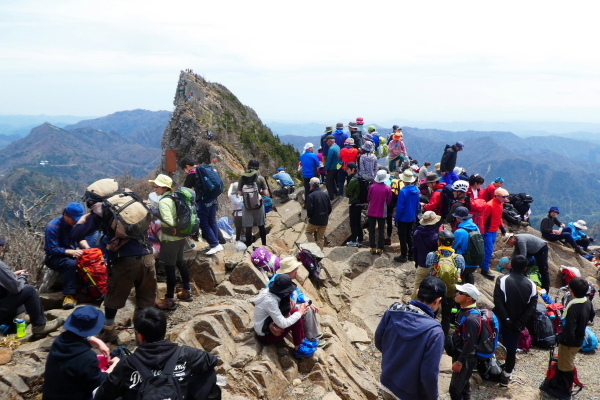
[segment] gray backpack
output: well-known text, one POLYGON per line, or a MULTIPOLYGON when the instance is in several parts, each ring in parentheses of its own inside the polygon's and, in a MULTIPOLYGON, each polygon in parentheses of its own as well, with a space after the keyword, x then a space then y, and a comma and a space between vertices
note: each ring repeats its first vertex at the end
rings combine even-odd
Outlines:
POLYGON ((257 183, 258 177, 258 173, 252 178, 242 177, 242 196, 244 203, 245 208, 249 210, 256 210, 261 208, 263 203, 263 199, 259 192, 257 183))

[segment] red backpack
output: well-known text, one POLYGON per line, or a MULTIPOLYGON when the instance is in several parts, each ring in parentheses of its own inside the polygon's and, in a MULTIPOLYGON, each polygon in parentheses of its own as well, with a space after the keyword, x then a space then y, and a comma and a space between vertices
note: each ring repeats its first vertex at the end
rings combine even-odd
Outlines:
POLYGON ((472 214, 472 218, 473 222, 477 225, 482 235, 486 233, 485 225, 487 220, 489 216, 489 207, 484 199, 479 198, 477 199, 472 199, 470 204, 471 208, 470 209, 470 213, 472 214))
POLYGON ((83 249, 83 255, 77 259, 77 266, 83 285, 81 291, 77 297, 79 302, 94 301, 102 301, 107 290, 107 265, 103 256, 102 250, 97 248, 83 249))

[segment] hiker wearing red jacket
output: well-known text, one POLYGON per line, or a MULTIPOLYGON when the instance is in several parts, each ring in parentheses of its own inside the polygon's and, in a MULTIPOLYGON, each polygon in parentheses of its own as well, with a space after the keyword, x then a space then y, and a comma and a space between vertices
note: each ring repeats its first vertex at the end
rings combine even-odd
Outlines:
POLYGON ((490 201, 494 198, 495 194, 495 190, 503 186, 504 182, 504 180, 502 177, 498 177, 494 179, 493 183, 487 186, 485 190, 481 191, 479 194, 481 198, 482 198, 486 201, 490 201))
POLYGON ((489 207, 489 216, 486 224, 486 229, 484 237, 484 251, 485 249, 484 259, 481 265, 481 274, 485 277, 493 280, 496 276, 489 271, 490 267, 491 259, 495 244, 498 230, 501 230, 502 234, 506 234, 502 219, 503 204, 508 201, 509 192, 501 187, 495 190, 494 198, 487 203, 489 207))
POLYGON ((428 204, 424 205, 425 211, 434 211, 437 215, 441 215, 443 204, 442 190, 446 184, 443 182, 439 182, 439 177, 434 173, 427 174, 426 183, 432 190, 431 196, 428 204))

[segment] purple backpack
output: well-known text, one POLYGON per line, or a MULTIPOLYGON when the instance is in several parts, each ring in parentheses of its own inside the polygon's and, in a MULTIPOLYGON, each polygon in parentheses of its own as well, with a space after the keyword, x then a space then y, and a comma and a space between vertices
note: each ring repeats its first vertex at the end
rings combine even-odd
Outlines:
POLYGON ((527 328, 525 328, 521 333, 520 337, 518 341, 517 348, 520 349, 526 353, 527 353, 532 346, 532 338, 527 328))
POLYGON ((280 268, 280 258, 272 254, 265 249, 260 247, 255 249, 251 256, 251 260, 254 265, 265 272, 273 274, 280 268))

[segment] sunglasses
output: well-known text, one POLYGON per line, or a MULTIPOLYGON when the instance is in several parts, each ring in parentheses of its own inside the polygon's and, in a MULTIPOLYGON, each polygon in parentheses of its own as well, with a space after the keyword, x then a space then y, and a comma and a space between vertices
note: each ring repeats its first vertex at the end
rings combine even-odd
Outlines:
POLYGON ((507 198, 510 196, 506 196, 496 195, 496 197, 507 198))
POLYGON ((455 292, 460 295, 462 295, 470 297, 467 293, 460 291, 455 292))

